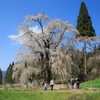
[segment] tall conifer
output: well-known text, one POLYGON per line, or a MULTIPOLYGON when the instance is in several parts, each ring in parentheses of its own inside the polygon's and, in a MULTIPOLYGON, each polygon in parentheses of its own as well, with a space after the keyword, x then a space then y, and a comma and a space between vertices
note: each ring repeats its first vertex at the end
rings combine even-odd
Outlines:
POLYGON ((86 41, 84 41, 88 38, 86 37, 91 37, 96 36, 96 34, 94 28, 93 29, 92 24, 91 17, 89 16, 87 8, 84 2, 84 0, 81 4, 81 5, 78 18, 77 21, 77 26, 76 27, 80 34, 78 35, 84 37, 83 41, 84 45, 83 51, 84 53, 83 52, 84 56, 84 73, 87 74, 87 70, 86 61, 86 41))
POLYGON ((2 70, 0 68, 0 84, 2 84, 2 70))
POLYGON ((14 65, 14 62, 11 63, 13 64, 9 64, 9 68, 8 66, 5 77, 5 83, 13 83, 12 76, 12 69, 14 65))
POLYGON ((80 34, 80 36, 86 36, 91 37, 92 36, 96 36, 96 34, 94 28, 93 29, 92 24, 91 17, 89 16, 87 8, 84 2, 82 2, 81 5, 78 18, 77 21, 77 26, 76 27, 80 34))

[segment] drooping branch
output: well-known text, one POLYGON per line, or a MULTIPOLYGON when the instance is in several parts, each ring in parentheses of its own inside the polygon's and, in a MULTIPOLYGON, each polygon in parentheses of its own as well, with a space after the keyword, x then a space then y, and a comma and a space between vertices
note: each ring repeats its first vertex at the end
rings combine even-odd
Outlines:
POLYGON ((65 29, 60 35, 56 43, 55 48, 56 49, 61 41, 62 41, 63 34, 65 33, 65 29))
POLYGON ((43 26, 41 20, 42 19, 37 19, 37 21, 38 21, 42 31, 43 37, 44 39, 44 35, 43 26))

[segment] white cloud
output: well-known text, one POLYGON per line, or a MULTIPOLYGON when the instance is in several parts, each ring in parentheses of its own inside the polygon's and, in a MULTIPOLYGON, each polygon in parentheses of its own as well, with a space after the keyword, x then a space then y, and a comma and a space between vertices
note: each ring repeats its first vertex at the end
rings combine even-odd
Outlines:
MULTIPOLYGON (((14 40, 19 37, 23 35, 25 33, 23 31, 19 31, 19 34, 17 35, 9 35, 8 37, 12 39, 13 40, 14 40)), ((33 27, 29 27, 29 30, 36 33, 37 34, 39 34, 41 31, 39 27, 37 26, 33 27)))
POLYGON ((21 30, 18 35, 9 35, 8 37, 12 39, 13 40, 14 40, 24 34, 23 30, 22 32, 21 30))
POLYGON ((37 26, 33 27, 29 27, 29 31, 30 29, 31 31, 37 33, 38 35, 41 31, 39 27, 37 26))

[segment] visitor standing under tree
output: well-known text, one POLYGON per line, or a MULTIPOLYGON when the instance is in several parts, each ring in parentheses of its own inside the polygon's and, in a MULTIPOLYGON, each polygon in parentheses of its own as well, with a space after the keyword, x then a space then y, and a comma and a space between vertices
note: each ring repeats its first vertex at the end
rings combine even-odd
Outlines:
POLYGON ((44 85, 44 91, 47 91, 48 86, 47 88, 47 82, 45 82, 44 85))
POLYGON ((54 84, 54 80, 52 79, 50 82, 51 91, 53 91, 54 84))
POLYGON ((78 78, 76 78, 76 84, 78 90, 80 87, 80 79, 78 78))
POLYGON ((71 77, 71 87, 73 90, 74 86, 74 79, 75 78, 71 77))

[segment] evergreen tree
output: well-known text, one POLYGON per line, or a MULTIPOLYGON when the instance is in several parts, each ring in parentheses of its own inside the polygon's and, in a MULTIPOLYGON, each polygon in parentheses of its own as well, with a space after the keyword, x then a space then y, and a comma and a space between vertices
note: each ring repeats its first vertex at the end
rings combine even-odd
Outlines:
POLYGON ((2 84, 2 70, 0 68, 0 84, 2 84))
POLYGON ((9 68, 8 66, 5 77, 5 83, 13 83, 12 76, 12 69, 14 65, 14 62, 11 63, 13 64, 9 64, 9 68))
POLYGON ((96 36, 96 34, 94 28, 93 29, 92 24, 91 17, 89 16, 87 8, 84 2, 82 2, 81 5, 79 15, 77 21, 77 26, 76 27, 79 32, 81 36, 86 36, 91 37, 92 36, 96 36))
POLYGON ((87 68, 86 63, 86 41, 87 37, 91 37, 96 36, 96 34, 94 28, 93 29, 92 24, 91 17, 89 16, 87 8, 84 2, 82 2, 81 5, 79 15, 77 21, 77 26, 76 27, 80 34, 79 35, 79 36, 83 36, 85 38, 83 40, 84 46, 83 50, 84 54, 84 59, 83 57, 84 61, 83 64, 84 62, 83 66, 84 64, 84 71, 86 75, 87 73, 86 66, 87 68))

